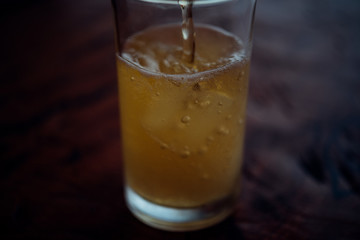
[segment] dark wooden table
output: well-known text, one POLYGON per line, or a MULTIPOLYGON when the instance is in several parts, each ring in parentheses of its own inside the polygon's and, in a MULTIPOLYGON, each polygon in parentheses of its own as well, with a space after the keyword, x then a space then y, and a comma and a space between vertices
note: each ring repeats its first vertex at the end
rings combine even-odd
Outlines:
POLYGON ((208 229, 186 233, 174 233, 155 230, 137 221, 125 207, 122 192, 121 159, 119 145, 118 106, 111 3, 104 0, 51 0, 21 1, 1 0, 0 31, 1 64, 0 71, 0 239, 239 239, 360 239, 360 0, 336 0, 296 0, 258 1, 251 79, 243 192, 235 213, 223 223, 208 229))

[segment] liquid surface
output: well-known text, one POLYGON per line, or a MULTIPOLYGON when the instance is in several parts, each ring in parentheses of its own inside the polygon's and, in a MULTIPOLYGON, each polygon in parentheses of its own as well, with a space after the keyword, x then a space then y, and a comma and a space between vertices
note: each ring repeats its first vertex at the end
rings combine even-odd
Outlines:
POLYGON ((124 46, 122 55, 118 57, 118 73, 123 151, 126 182, 132 189, 145 198, 155 203, 175 207, 196 207, 222 199, 237 189, 238 180, 241 162, 249 64, 239 41, 231 35, 218 29, 207 26, 197 26, 196 31, 196 51, 192 65, 182 59, 181 26, 168 25, 146 30, 130 38, 124 46))
POLYGON ((126 43, 122 53, 122 57, 137 65, 142 68, 154 72, 169 74, 181 74, 202 72, 208 70, 219 68, 231 63, 243 60, 245 54, 240 42, 232 36, 219 29, 207 26, 198 26, 196 29, 196 37, 195 41, 196 49, 193 60, 190 64, 183 56, 183 52, 182 27, 174 25, 165 26, 149 29, 146 33, 143 32, 134 36, 126 43))
MULTIPOLYGON (((194 3, 195 6, 202 5, 202 6, 206 5, 210 5, 219 4, 232 1, 233 0, 195 0, 194 3)), ((178 0, 137 0, 139 1, 153 3, 163 4, 178 5, 178 0)), ((183 0, 185 1, 187 0, 183 0)))

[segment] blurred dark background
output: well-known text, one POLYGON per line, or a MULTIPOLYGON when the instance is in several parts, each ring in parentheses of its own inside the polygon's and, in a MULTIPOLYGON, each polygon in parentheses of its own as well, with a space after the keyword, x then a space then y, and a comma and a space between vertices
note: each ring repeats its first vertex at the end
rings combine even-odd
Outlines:
POLYGON ((223 223, 208 229, 187 233, 170 233, 152 229, 138 222, 125 207, 122 192, 122 185, 116 75, 113 36, 113 18, 110 0, 47 0, 23 1, 0 0, 0 214, 0 239, 310 239, 359 239, 360 232, 360 1, 356 0, 271 0, 259 0, 255 24, 253 54, 248 107, 246 158, 244 169, 243 192, 235 213, 223 223))

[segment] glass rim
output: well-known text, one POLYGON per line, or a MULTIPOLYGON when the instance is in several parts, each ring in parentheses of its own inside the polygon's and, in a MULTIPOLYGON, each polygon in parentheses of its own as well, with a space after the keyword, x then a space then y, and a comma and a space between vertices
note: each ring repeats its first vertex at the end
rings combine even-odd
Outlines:
MULTIPOLYGON (((192 3, 194 5, 211 5, 220 4, 228 2, 233 2, 237 0, 193 0, 192 3)), ((150 3, 164 4, 171 5, 177 5, 179 4, 179 0, 133 0, 131 1, 136 1, 150 3)), ((181 2, 185 2, 186 1, 182 0, 181 2)), ((253 0, 255 1, 257 0, 253 0)))

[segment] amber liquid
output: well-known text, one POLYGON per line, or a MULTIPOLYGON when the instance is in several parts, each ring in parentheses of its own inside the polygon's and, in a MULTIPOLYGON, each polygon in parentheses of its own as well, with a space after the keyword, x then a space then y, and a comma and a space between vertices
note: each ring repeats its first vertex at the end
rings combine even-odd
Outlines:
POLYGON ((195 207, 221 200, 232 194, 238 187, 242 156, 245 113, 248 83, 249 61, 240 40, 225 31, 213 27, 202 25, 196 27, 196 51, 191 63, 184 59, 181 25, 166 25, 145 30, 129 38, 117 60, 124 165, 126 183, 137 193, 151 202, 172 207, 195 207))

